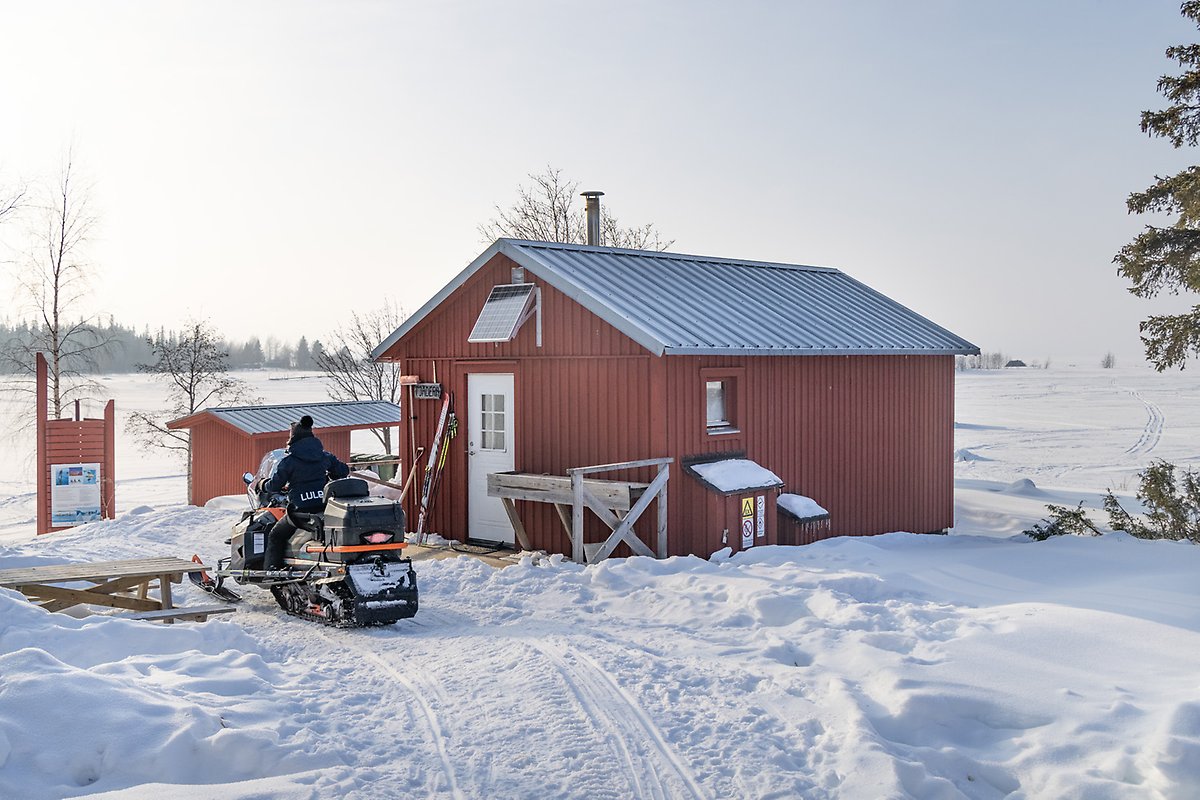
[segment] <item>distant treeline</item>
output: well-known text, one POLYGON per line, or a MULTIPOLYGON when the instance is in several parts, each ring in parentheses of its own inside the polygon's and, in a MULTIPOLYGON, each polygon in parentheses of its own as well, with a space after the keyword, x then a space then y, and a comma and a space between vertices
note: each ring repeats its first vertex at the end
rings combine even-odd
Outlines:
MULTIPOLYGON (((90 370, 96 374, 136 372, 139 364, 152 363, 155 359, 151 352, 151 342, 177 341, 178 333, 161 328, 155 331, 145 326, 141 331, 118 324, 110 317, 106 323, 92 326, 96 341, 105 343, 94 352, 90 370)), ((227 363, 230 369, 269 367, 276 368, 317 369, 313 355, 323 349, 319 341, 310 342, 303 335, 296 343, 281 341, 271 335, 262 340, 255 336, 246 341, 221 340, 221 346, 229 355, 227 363)), ((11 348, 15 344, 30 344, 37 339, 38 327, 26 321, 14 323, 0 320, 0 350, 11 348)), ((0 372, 16 372, 15 368, 0 361, 0 372)))
POLYGON ((1034 360, 1027 363, 1017 359, 1010 359, 1008 355, 1001 352, 981 352, 980 354, 967 356, 961 355, 954 356, 956 369, 960 371, 982 369, 1001 369, 1007 367, 1026 367, 1038 369, 1048 369, 1051 363, 1049 356, 1043 361, 1034 360))

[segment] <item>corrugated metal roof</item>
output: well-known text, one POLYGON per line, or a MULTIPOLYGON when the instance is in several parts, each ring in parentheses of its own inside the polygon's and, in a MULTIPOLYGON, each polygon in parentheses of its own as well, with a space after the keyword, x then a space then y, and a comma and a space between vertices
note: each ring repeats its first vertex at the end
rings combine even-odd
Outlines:
POLYGON ((289 431, 290 425, 306 414, 313 418, 315 430, 334 428, 356 428, 396 426, 401 422, 400 407, 394 403, 383 401, 353 401, 300 404, 208 408, 189 417, 167 423, 171 427, 189 427, 202 415, 211 415, 250 435, 289 431))
POLYGON ((544 276, 557 287, 564 280, 581 292, 572 296, 652 350, 672 354, 820 354, 971 353, 977 347, 838 270, 829 268, 528 242, 512 242, 514 248, 532 260, 556 277, 544 276))
POLYGON ((657 355, 762 355, 977 354, 976 346, 834 268, 830 268, 590 246, 500 239, 374 350, 374 357, 382 354, 496 254, 502 252, 657 355))

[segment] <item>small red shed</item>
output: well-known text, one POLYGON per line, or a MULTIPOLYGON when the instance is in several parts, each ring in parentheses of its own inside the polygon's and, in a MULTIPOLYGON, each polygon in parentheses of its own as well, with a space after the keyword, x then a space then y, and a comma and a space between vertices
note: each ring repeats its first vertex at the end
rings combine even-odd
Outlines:
MULTIPOLYGON (((562 475, 574 467, 665 457, 675 458, 668 494, 669 553, 700 555, 778 541, 774 499, 781 490, 810 498, 828 513, 828 535, 942 531, 953 525, 953 454, 954 355, 978 353, 977 347, 835 269, 602 247, 502 239, 497 241, 375 349, 375 358, 402 364, 405 373, 440 382, 453 393, 461 422, 429 527, 450 537, 513 542, 513 532, 499 500, 487 494, 487 474, 508 471, 562 475), (697 472, 696 466, 723 460, 747 461, 778 479, 722 490, 697 472), (749 541, 740 534, 749 523, 756 534, 749 541)), ((569 554, 570 541, 552 505, 517 501, 532 548, 569 554)), ((417 400, 412 411, 415 440, 400 448, 406 457, 433 438, 439 403, 417 400)), ((638 536, 651 545, 655 531, 639 522, 638 536)), ((608 532, 593 519, 589 542, 608 532)), ((650 481, 649 471, 624 479, 650 481)))
POLYGON ((209 408, 167 423, 168 429, 190 429, 189 504, 202 505, 214 497, 239 494, 245 490, 241 477, 244 472, 255 470, 266 452, 286 446, 290 431, 290 425, 306 414, 314 419, 314 433, 330 453, 345 461, 350 459, 350 435, 353 430, 400 426, 400 407, 385 400, 209 408))

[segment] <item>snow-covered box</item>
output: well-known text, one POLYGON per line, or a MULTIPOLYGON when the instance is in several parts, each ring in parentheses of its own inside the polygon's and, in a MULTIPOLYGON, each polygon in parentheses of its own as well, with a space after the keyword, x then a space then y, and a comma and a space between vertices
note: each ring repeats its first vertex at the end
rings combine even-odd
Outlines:
POLYGON ((739 454, 723 454, 702 460, 692 460, 685 464, 685 471, 707 488, 706 501, 710 506, 708 517, 724 525, 722 532, 722 543, 735 551, 765 544, 776 544, 776 497, 785 484, 779 476, 760 464, 739 454))

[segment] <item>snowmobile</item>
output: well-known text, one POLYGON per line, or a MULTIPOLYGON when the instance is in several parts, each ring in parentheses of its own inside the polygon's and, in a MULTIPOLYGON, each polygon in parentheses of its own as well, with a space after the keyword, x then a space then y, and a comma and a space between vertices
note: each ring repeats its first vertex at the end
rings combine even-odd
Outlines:
POLYGON ((411 559, 401 556, 405 543, 405 515, 400 504, 384 498, 370 496, 367 481, 353 477, 330 481, 324 488, 325 511, 305 514, 288 505, 286 496, 260 490, 286 452, 280 448, 265 455, 256 472, 243 474, 251 507, 233 527, 229 557, 218 561, 215 577, 202 572, 192 573, 192 581, 214 596, 232 603, 242 598, 223 584, 228 577, 240 584, 253 584, 268 588, 286 613, 337 627, 386 625, 415 615, 418 608, 418 589, 411 559), (286 514, 298 528, 287 544, 284 570, 263 570, 268 531, 286 514))

